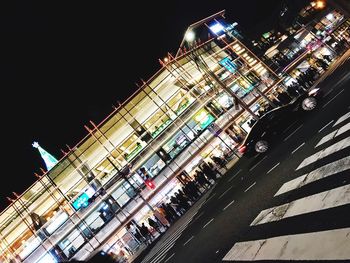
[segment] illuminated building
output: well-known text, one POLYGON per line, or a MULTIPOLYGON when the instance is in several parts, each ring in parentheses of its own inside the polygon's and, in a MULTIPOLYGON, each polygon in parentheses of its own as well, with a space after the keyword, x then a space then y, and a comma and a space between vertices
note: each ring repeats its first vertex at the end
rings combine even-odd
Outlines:
POLYGON ((131 97, 121 104, 98 125, 91 122, 86 128, 89 134, 75 146, 69 149, 62 158, 21 195, 16 198, 0 215, 0 262, 53 262, 75 258, 81 260, 87 258, 91 252, 105 244, 122 246, 126 245, 132 249, 137 243, 131 234, 126 231, 125 226, 131 220, 138 222, 143 221, 159 203, 165 201, 170 194, 179 187, 177 177, 185 170, 190 177, 194 167, 203 160, 208 160, 213 155, 230 154, 230 158, 238 158, 233 152, 236 144, 225 131, 234 124, 236 133, 246 133, 250 131, 249 123, 254 117, 240 106, 245 104, 253 114, 269 102, 265 97, 281 83, 280 78, 264 64, 238 39, 242 38, 235 29, 235 24, 226 23, 223 18, 224 10, 190 26, 196 36, 196 42, 190 45, 184 40, 175 56, 169 54, 166 60, 162 61, 162 68, 141 86, 131 97), (155 187, 146 187, 143 169, 147 173, 155 187), (230 93, 238 98, 239 106, 234 105, 234 99, 230 93))

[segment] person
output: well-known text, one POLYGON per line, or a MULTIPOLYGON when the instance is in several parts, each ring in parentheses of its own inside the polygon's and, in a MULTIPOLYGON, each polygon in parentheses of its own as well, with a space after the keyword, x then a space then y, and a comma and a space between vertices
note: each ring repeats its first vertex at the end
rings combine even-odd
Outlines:
POLYGON ((160 207, 160 208, 155 209, 153 213, 156 219, 161 223, 164 228, 167 228, 171 225, 170 224, 165 215, 164 216, 165 211, 164 208, 160 207), (158 210, 162 210, 163 213, 162 213, 158 210))
POLYGON ((277 94, 278 92, 277 99, 281 102, 283 103, 281 104, 288 104, 291 100, 291 98, 281 89, 277 89, 277 94))
POLYGON ((134 226, 135 225, 131 222, 127 224, 126 229, 135 239, 140 245, 143 241, 143 240, 142 236, 138 228, 134 226))
POLYGON ((142 223, 141 227, 140 228, 141 235, 145 238, 146 242, 150 244, 152 242, 153 236, 149 229, 148 228, 145 224, 146 223, 142 223))
POLYGON ((202 165, 202 170, 206 176, 214 181, 216 181, 217 180, 216 173, 215 171, 211 169, 209 165, 205 162, 202 165))
POLYGON ((160 229, 160 225, 150 217, 148 219, 148 224, 156 231, 160 234, 162 233, 160 229))
POLYGON ((205 176, 203 172, 200 170, 196 170, 195 179, 199 185, 205 189, 208 189, 209 188, 211 184, 205 176))
POLYGON ((210 158, 221 168, 225 166, 225 161, 221 158, 217 156, 214 155, 210 158))

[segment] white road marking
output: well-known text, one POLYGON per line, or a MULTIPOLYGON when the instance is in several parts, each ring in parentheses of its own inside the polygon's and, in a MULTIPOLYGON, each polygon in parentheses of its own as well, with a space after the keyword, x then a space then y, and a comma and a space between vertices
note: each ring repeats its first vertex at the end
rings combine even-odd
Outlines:
POLYGON ((241 168, 240 170, 231 177, 228 181, 229 182, 233 180, 242 170, 241 168))
POLYGON ((244 192, 246 192, 250 190, 256 183, 255 181, 252 185, 247 188, 244 192))
POLYGON ((298 167, 296 170, 300 169, 314 162, 336 152, 346 148, 350 146, 350 137, 348 137, 344 139, 310 156, 303 160, 303 161, 298 167))
POLYGON ((280 163, 281 162, 278 163, 270 169, 267 173, 268 174, 269 173, 277 167, 280 163))
POLYGON ((200 218, 204 213, 205 212, 201 212, 193 221, 194 221, 200 218))
POLYGON ((343 89, 339 92, 331 99, 325 104, 321 107, 324 108, 338 96, 345 90, 343 89))
POLYGON ((203 229, 211 223, 214 219, 213 217, 212 219, 203 226, 203 229))
POLYGON ((350 123, 347 123, 347 124, 336 130, 324 137, 323 137, 315 147, 315 148, 327 142, 332 139, 333 139, 338 136, 350 130, 350 123))
POLYGON ((165 262, 169 261, 175 254, 174 252, 173 254, 164 261, 165 262))
POLYGON ((175 245, 175 241, 174 243, 167 244, 164 248, 164 245, 163 248, 159 253, 158 255, 158 253, 153 256, 156 256, 151 259, 148 259, 147 261, 145 262, 155 263, 160 261, 160 258, 164 258, 164 257, 169 250, 175 245), (150 260, 152 261, 148 261, 148 260, 150 260))
POLYGON ((322 138, 314 148, 316 148, 326 142, 334 138, 337 132, 337 131, 338 130, 334 131, 327 135, 322 138))
POLYGON ((146 256, 142 262, 158 262, 159 258, 160 258, 170 250, 174 245, 176 241, 181 235, 184 230, 192 220, 193 216, 188 219, 187 219, 183 225, 182 225, 162 243, 156 249, 156 247, 146 256))
POLYGON ((219 199, 224 196, 227 192, 233 188, 233 186, 229 187, 224 193, 223 191, 223 195, 222 193, 218 198, 219 199))
POLYGON ((194 237, 194 236, 190 237, 183 245, 184 246, 191 241, 194 237))
POLYGON ((250 261, 267 260, 271 261, 278 260, 316 260, 348 260, 350 256, 350 228, 341 228, 343 229, 338 229, 316 232, 282 236, 265 239, 250 241, 236 243, 226 255, 223 259, 225 261, 250 261))
POLYGON ((333 120, 331 121, 321 128, 318 132, 319 133, 327 127, 333 122, 335 121, 333 120))
POLYGON ((301 125, 297 128, 293 131, 295 132, 293 132, 282 141, 284 141, 288 140, 291 136, 295 134, 303 125, 304 124, 301 125))
POLYGON ((334 89, 335 88, 331 88, 327 93, 323 95, 323 98, 327 97, 334 89))
POLYGON ((347 185, 339 187, 326 191, 295 200, 295 201, 267 209, 261 211, 257 217, 253 221, 250 225, 251 226, 262 224, 270 222, 277 221, 287 218, 299 215, 313 212, 332 208, 348 204, 350 203, 350 185, 347 185))
POLYGON ((158 262, 160 262, 168 255, 164 254, 163 256, 158 259, 158 262))
POLYGON ((204 202, 203 201, 203 205, 206 203, 216 195, 216 193, 215 193, 204 202))
POLYGON ((337 121, 333 126, 333 127, 346 120, 350 117, 350 112, 347 113, 338 119, 337 121))
POLYGON ((349 129, 350 131, 350 123, 347 123, 347 124, 343 126, 339 129, 338 128, 338 133, 335 135, 337 136, 342 134, 348 131, 349 129))
POLYGON ((257 166, 265 159, 268 157, 266 156, 262 159, 251 168, 248 170, 251 171, 257 166))
POLYGON ((289 181, 282 185, 282 186, 275 195, 276 196, 287 192, 301 187, 308 184, 335 174, 342 172, 346 170, 350 170, 350 156, 349 156, 333 162, 325 165, 316 169, 309 173, 298 177, 290 181, 289 181))
POLYGON ((229 204, 224 207, 223 211, 224 211, 231 205, 236 201, 234 200, 232 200, 229 204))
POLYGON ((293 154, 303 146, 305 145, 305 142, 303 143, 294 150, 290 153, 293 154))
POLYGON ((283 132, 284 134, 288 129, 289 131, 289 128, 293 126, 297 121, 294 122, 286 128, 283 132))

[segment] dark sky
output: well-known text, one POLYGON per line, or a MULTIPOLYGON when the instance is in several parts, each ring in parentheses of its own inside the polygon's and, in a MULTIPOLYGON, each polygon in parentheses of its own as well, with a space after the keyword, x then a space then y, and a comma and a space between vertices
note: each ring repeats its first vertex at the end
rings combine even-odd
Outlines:
MULTIPOLYGON (((140 78, 147 79, 160 68, 158 59, 164 57, 166 53, 176 51, 188 25, 225 8, 228 21, 237 21, 248 33, 271 28, 275 23, 282 4, 282 0, 214 1, 210 0, 176 1, 153 1, 124 1, 110 1, 106 3, 99 1, 71 1, 64 4, 60 1, 55 5, 46 3, 52 1, 3 1, 0 7, 0 25, 2 46, 0 61, 1 93, 1 101, 3 145, 2 150, 0 196, 0 209, 9 204, 4 197, 11 196, 12 191, 22 193, 29 185, 35 181, 34 172, 39 172, 44 165, 36 149, 30 146, 35 139, 47 150, 58 158, 63 157, 59 149, 66 149, 65 144, 73 146, 87 134, 83 126, 91 120, 98 124, 112 109, 112 105, 124 100, 136 89, 135 81, 140 83, 140 78)), ((293 2, 306 2, 302 0, 294 0, 293 2)))

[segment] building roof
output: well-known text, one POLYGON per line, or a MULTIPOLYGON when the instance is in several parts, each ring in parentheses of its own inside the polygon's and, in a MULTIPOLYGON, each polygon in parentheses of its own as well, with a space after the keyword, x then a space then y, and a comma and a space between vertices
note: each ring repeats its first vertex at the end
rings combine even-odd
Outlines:
MULTIPOLYGON (((225 10, 222 10, 208 17, 194 23, 189 26, 185 32, 184 36, 181 42, 178 50, 176 53, 175 57, 178 57, 183 51, 183 50, 187 48, 186 43, 186 41, 185 37, 188 32, 192 31, 196 31, 196 33, 203 33, 199 31, 203 31, 203 25, 206 30, 208 28, 204 25, 208 22, 213 20, 218 17, 224 17, 225 13, 225 10)), ((197 36, 201 34, 196 34, 197 36)))

